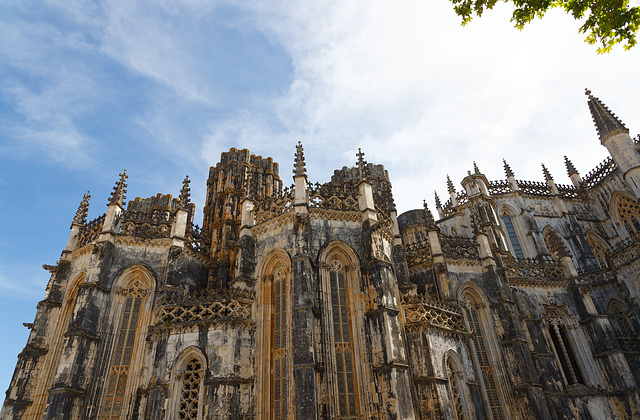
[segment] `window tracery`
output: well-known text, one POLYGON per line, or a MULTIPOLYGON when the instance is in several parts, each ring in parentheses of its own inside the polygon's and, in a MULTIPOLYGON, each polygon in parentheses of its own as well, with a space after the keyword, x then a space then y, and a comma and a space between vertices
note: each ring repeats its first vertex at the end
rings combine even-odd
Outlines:
POLYGON ((623 337, 632 337, 634 333, 631 323, 627 315, 627 312, 624 306, 619 302, 615 300, 612 300, 609 305, 609 314, 612 321, 613 326, 618 336, 623 337))
POLYGON ((454 414, 454 418, 457 420, 467 420, 470 418, 466 407, 466 389, 463 372, 459 364, 450 355, 446 359, 446 369, 449 382, 451 397, 451 403, 454 414))
POLYGON ((338 418, 351 418, 358 415, 355 381, 355 364, 351 328, 349 320, 348 299, 345 281, 345 266, 339 259, 334 259, 329 262, 329 275, 331 294, 332 324, 333 328, 338 394, 338 418))
POLYGON ((471 296, 467 295, 463 299, 463 306, 465 311, 465 315, 471 334, 475 354, 478 367, 482 377, 484 386, 487 396, 490 410, 496 419, 505 419, 502 407, 500 402, 498 385, 495 373, 490 357, 486 334, 481 321, 481 316, 479 312, 480 306, 471 296))
POLYGON ((607 247, 602 240, 598 238, 596 234, 590 231, 586 238, 589 247, 599 267, 604 269, 608 267, 606 257, 606 253, 607 247))
POLYGON ((631 236, 640 234, 640 205, 628 197, 623 195, 619 195, 614 199, 616 200, 615 207, 618 220, 624 226, 627 233, 631 236))
POLYGON ((192 356, 185 363, 181 379, 181 391, 179 396, 180 400, 178 408, 178 419, 183 420, 198 420, 200 411, 200 400, 202 383, 204 371, 203 364, 198 357, 192 356))
POLYGON ((286 419, 287 415, 288 383, 289 379, 287 361, 288 334, 287 329, 288 295, 289 288, 285 271, 283 266, 280 266, 275 269, 273 276, 272 292, 273 315, 272 328, 272 346, 271 350, 272 360, 272 387, 273 391, 272 398, 272 406, 274 419, 286 419))
POLYGON ((126 287, 117 287, 115 292, 118 300, 124 300, 122 312, 116 332, 116 337, 109 370, 107 377, 103 401, 99 418, 104 420, 111 419, 120 419, 124 413, 126 390, 129 379, 131 366, 141 312, 145 302, 146 297, 150 292, 150 288, 145 288, 147 282, 135 277, 126 287))
POLYGON ((291 284, 291 261, 287 252, 281 249, 274 249, 268 255, 261 270, 260 281, 257 293, 258 305, 257 309, 256 354, 262 357, 256 357, 256 406, 261 418, 273 420, 290 418, 295 416, 295 389, 291 384, 293 380, 293 369, 290 350, 292 339, 291 324, 292 316, 291 301, 292 297, 291 284))
POLYGON ((557 231, 550 227, 544 229, 543 235, 545 242, 551 254, 554 258, 558 260, 563 257, 571 255, 563 240, 557 231))
POLYGON ((546 312, 545 319, 548 325, 549 335, 551 339, 552 348, 555 354, 566 382, 570 385, 577 384, 585 384, 584 378, 580 369, 578 361, 565 324, 558 314, 554 312, 546 312))

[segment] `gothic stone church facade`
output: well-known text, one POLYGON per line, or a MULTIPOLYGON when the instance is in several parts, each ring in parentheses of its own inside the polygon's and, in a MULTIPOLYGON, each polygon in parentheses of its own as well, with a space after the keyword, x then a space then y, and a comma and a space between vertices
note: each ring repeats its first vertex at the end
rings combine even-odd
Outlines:
POLYGON ((277 162, 231 148, 210 171, 202 227, 194 226, 194 206, 190 201, 188 178, 178 198, 165 195, 125 202, 126 172, 117 182, 104 215, 87 222, 88 194, 84 198, 72 223, 70 237, 57 266, 45 266, 52 275, 19 359, 2 410, 1 419, 619 419, 640 418, 640 303, 640 142, 600 100, 589 93, 588 103, 601 142, 611 156, 582 179, 569 160, 565 162, 573 185, 558 185, 543 166, 546 182, 519 181, 505 161, 506 180, 489 181, 476 166, 457 188, 448 180, 449 199, 444 205, 436 198, 438 220, 427 207, 397 215, 388 175, 382 166, 365 162, 361 152, 355 167, 338 169, 327 184, 309 184, 301 144, 296 147, 293 186, 284 189, 277 162))

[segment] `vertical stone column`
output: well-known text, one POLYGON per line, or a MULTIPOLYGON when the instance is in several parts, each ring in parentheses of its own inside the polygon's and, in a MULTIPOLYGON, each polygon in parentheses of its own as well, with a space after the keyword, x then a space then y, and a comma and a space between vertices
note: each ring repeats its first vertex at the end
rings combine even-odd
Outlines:
POLYGON ((371 220, 365 220, 363 224, 363 241, 365 249, 363 273, 368 280, 370 290, 375 291, 372 308, 366 313, 370 330, 372 334, 372 354, 373 370, 377 385, 381 410, 381 417, 389 419, 415 419, 411 388, 408 361, 402 323, 400 319, 401 303, 398 287, 391 263, 379 258, 379 252, 375 251, 376 242, 382 239, 374 231, 379 228, 373 225, 371 220))
POLYGON ((318 354, 317 343, 321 341, 316 335, 316 325, 317 321, 313 308, 316 282, 314 280, 311 258, 308 254, 298 254, 292 258, 293 277, 293 371, 295 387, 296 418, 303 419, 319 419, 321 414, 320 397, 320 386, 318 370, 318 354))
POLYGON ((97 345, 99 341, 100 309, 101 305, 96 303, 103 301, 109 291, 94 283, 82 283, 78 289, 74 311, 71 316, 62 346, 54 380, 50 390, 46 409, 43 418, 47 420, 56 419, 81 418, 86 415, 90 417, 97 416, 97 407, 90 408, 98 403, 100 397, 94 389, 102 387, 91 386, 91 384, 100 382, 93 375, 93 363, 96 359, 97 345))
POLYGON ((307 188, 307 177, 302 144, 297 142, 294 166, 294 190, 293 203, 295 211, 294 228, 294 246, 295 254, 292 259, 292 277, 293 297, 292 301, 293 325, 293 363, 295 390, 296 418, 303 419, 319 419, 322 412, 320 404, 320 387, 318 357, 320 337, 316 337, 316 333, 319 329, 319 321, 314 310, 314 305, 317 295, 318 282, 314 275, 311 256, 309 252, 312 233, 308 213, 309 200, 307 188))

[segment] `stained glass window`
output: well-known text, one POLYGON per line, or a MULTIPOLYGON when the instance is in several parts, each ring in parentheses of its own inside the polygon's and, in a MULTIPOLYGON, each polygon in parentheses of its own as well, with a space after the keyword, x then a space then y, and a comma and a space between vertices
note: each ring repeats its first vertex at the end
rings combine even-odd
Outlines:
POLYGON ((331 261, 329 274, 331 293, 331 300, 332 320, 335 348, 336 365, 338 396, 338 418, 351 418, 357 416, 358 411, 355 385, 354 356, 349 319, 347 295, 345 284, 345 270, 343 265, 338 259, 331 261))
POLYGON ((486 343, 486 336, 481 326, 476 306, 468 297, 465 302, 465 309, 466 317, 470 327, 476 356, 485 387, 491 411, 495 419, 504 419, 503 411, 499 400, 498 387, 494 371, 489 358, 488 349, 486 343))

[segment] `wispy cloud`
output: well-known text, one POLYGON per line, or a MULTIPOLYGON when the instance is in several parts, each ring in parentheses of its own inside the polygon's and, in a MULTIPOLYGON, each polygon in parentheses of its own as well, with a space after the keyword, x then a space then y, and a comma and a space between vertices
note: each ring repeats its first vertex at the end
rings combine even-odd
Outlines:
POLYGON ((3 264, 2 272, 0 270, 0 291, 5 296, 10 296, 16 299, 30 300, 42 297, 49 278, 48 274, 41 269, 38 269, 31 266, 19 266, 8 264, 3 264))

